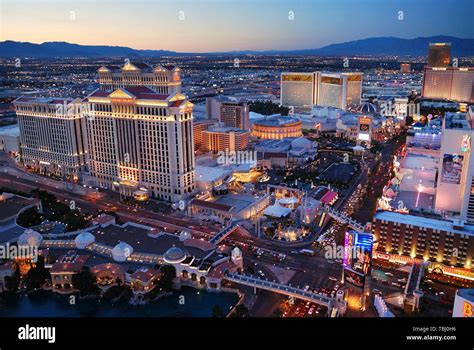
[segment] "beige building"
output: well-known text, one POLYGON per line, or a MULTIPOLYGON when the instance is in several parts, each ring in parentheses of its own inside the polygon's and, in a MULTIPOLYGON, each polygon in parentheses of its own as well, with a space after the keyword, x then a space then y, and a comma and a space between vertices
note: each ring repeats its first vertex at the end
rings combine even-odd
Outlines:
POLYGON ((202 147, 204 151, 216 153, 221 151, 222 152, 228 151, 232 152, 237 151, 242 151, 246 149, 248 144, 249 132, 247 131, 229 127, 212 127, 208 129, 203 131, 203 142, 202 147))
POLYGON ((426 98, 443 99, 453 100, 459 102, 474 102, 474 67, 464 67, 460 68, 446 67, 425 67, 423 79, 423 85, 422 96, 426 98))
POLYGON ((194 153, 192 104, 180 92, 169 95, 159 94, 146 87, 135 87, 133 88, 120 88, 112 92, 98 90, 86 98, 90 115, 86 120, 86 130, 90 154, 90 180, 100 187, 113 189, 127 196, 133 195, 137 190, 145 188, 152 197, 170 201, 177 201, 188 198, 194 190, 194 170, 195 166, 194 153))
POLYGON ((116 66, 101 66, 98 71, 101 90, 114 90, 120 88, 128 88, 140 86, 145 86, 161 94, 171 94, 181 92, 181 87, 180 68, 171 65, 152 67, 146 63, 138 62, 133 62, 127 61, 122 67, 116 66))
POLYGON ((280 101, 283 106, 291 107, 309 107, 316 105, 331 107, 335 107, 346 110, 349 105, 357 105, 361 103, 362 83, 363 74, 358 72, 330 73, 319 72, 303 73, 285 72, 281 74, 281 94, 280 101))
POLYGON ((20 136, 22 160, 26 166, 45 174, 59 176, 73 180, 78 180, 87 169, 86 157, 87 153, 87 147, 83 132, 84 119, 82 111, 82 104, 80 100, 64 99, 19 97, 14 103, 20 129, 20 136))
POLYGON ((249 130, 250 126, 249 121, 249 108, 247 103, 242 99, 221 95, 216 97, 208 98, 206 102, 206 109, 208 118, 216 119, 225 126, 245 130, 249 130))

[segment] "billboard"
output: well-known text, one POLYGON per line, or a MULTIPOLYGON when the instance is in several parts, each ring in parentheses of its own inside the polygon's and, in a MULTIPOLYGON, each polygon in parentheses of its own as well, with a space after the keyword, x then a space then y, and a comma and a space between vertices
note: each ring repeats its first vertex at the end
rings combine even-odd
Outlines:
POLYGON ((360 124, 359 129, 360 131, 369 132, 370 126, 369 124, 360 124))
POLYGON ((372 263, 373 235, 364 233, 358 233, 354 231, 348 231, 345 236, 344 247, 343 265, 345 268, 364 275, 369 275, 371 271, 372 263))
POLYGON ((451 184, 460 184, 463 164, 464 156, 459 155, 455 154, 444 154, 443 159, 441 177, 441 182, 451 184))
POLYGON ((344 278, 345 282, 355 286, 359 288, 364 289, 365 281, 365 276, 362 274, 345 268, 344 273, 344 278))

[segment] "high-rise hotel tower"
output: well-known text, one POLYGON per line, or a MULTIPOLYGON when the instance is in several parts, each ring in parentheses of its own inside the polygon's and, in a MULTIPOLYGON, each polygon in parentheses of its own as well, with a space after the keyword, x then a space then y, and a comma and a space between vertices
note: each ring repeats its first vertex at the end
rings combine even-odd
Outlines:
POLYGON ((24 165, 44 174, 58 176, 68 181, 81 181, 81 175, 87 170, 86 158, 87 148, 83 134, 84 120, 79 110, 81 106, 81 100, 50 98, 42 98, 20 97, 13 102, 15 108, 20 129, 21 153, 24 165))
POLYGON ((192 194, 195 188, 195 170, 193 128, 193 106, 181 92, 180 69, 172 66, 158 66, 154 68, 142 63, 127 62, 122 68, 114 67, 100 67, 99 72, 100 88, 86 98, 87 110, 85 121, 89 153, 90 175, 88 179, 98 186, 115 190, 127 196, 132 196, 138 191, 147 191, 150 196, 160 199, 174 202, 186 199, 192 194))

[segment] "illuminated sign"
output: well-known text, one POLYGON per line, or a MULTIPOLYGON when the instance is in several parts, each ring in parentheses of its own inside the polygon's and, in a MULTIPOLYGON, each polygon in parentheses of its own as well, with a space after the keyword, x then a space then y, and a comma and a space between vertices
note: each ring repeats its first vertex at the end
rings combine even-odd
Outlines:
POLYGON ((355 75, 348 75, 348 81, 351 82, 355 82, 353 81, 357 82, 362 80, 362 75, 357 75, 353 74, 355 75))
POLYGON ((368 132, 370 127, 368 124, 360 124, 359 129, 361 131, 368 132))
POLYGON ((286 74, 282 75, 282 81, 302 82, 312 82, 313 80, 313 75, 311 74, 286 74))
POLYGON ((370 234, 363 234, 352 231, 350 232, 346 232, 345 239, 343 266, 351 270, 365 275, 369 275, 371 270, 372 260, 373 236, 370 234))
POLYGON ((344 249, 343 266, 349 266, 349 263, 351 259, 352 253, 351 255, 353 244, 353 236, 350 232, 346 232, 345 234, 344 249))
POLYGON ((365 281, 365 277, 364 275, 348 269, 344 269, 344 279, 345 283, 348 283, 353 285, 361 289, 364 289, 365 281))
POLYGON ((370 135, 368 134, 360 133, 359 132, 358 137, 359 140, 368 141, 370 140, 370 135))
POLYGON ((473 317, 473 308, 472 304, 468 303, 469 302, 464 302, 463 307, 463 311, 462 313, 463 317, 473 317))
POLYGON ((135 100, 130 98, 111 98, 111 102, 113 103, 126 104, 135 104, 135 100))
POLYGON ((321 82, 324 83, 329 84, 340 85, 342 84, 342 80, 341 78, 331 77, 330 77, 325 76, 321 77, 321 82))
POLYGON ((464 135, 461 144, 461 151, 464 152, 468 152, 470 150, 471 138, 469 135, 464 135))
POLYGON ((460 184, 462 171, 463 167, 464 156, 459 155, 455 154, 444 154, 443 159, 441 177, 441 182, 445 183, 454 184, 460 184))
POLYGON ((371 124, 372 120, 372 118, 364 116, 363 117, 359 117, 358 122, 359 120, 359 124, 371 124))

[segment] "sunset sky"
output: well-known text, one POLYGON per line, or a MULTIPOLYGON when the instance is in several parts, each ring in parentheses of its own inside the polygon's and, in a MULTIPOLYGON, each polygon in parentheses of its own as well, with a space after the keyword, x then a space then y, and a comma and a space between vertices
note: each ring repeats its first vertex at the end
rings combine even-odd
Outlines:
POLYGON ((467 38, 474 37, 472 22, 474 0, 251 0, 80 0, 0 0, 0 41, 6 40, 25 41, 40 43, 47 41, 65 41, 79 44, 128 46, 139 49, 162 49, 183 52, 204 52, 242 50, 295 49, 316 48, 329 44, 377 36, 395 36, 405 38, 443 34, 467 38), (398 11, 403 11, 404 20, 398 20, 398 11), (294 20, 289 19, 289 11, 294 12, 294 20), (184 20, 179 19, 184 12, 184 20))

